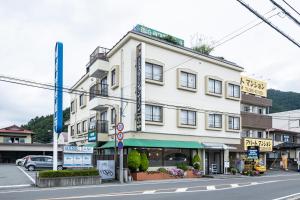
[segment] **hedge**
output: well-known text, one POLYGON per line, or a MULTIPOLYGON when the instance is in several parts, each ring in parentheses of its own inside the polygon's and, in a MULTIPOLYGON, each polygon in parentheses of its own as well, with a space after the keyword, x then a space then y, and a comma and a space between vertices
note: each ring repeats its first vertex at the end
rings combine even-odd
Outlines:
POLYGON ((61 170, 55 171, 51 170, 43 171, 39 172, 39 177, 42 178, 48 178, 63 177, 67 177, 84 176, 99 176, 99 171, 96 169, 84 169, 82 170, 61 170))

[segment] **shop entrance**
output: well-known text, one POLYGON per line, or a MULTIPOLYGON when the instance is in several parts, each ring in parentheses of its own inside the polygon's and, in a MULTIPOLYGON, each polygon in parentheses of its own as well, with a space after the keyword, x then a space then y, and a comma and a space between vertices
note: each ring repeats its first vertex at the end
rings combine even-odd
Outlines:
POLYGON ((224 154, 223 150, 209 150, 205 152, 206 174, 218 173, 217 174, 223 173, 224 154))

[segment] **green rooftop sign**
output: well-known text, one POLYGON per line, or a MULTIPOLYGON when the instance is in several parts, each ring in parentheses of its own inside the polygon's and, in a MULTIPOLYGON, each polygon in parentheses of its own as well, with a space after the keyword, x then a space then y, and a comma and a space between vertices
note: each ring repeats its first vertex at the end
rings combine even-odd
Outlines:
POLYGON ((170 42, 181 46, 184 46, 184 40, 181 39, 170 35, 165 33, 160 32, 155 30, 139 24, 135 26, 133 30, 137 32, 138 32, 154 37, 170 42))

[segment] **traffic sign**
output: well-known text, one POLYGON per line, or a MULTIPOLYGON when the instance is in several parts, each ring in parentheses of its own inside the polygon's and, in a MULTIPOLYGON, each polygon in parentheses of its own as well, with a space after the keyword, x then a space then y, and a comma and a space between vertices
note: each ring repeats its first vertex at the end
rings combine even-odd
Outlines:
POLYGON ((124 142, 120 141, 118 143, 118 149, 122 149, 123 147, 123 143, 124 142))
POLYGON ((117 129, 119 132, 123 131, 124 127, 124 124, 122 123, 118 123, 117 125, 117 129))
POLYGON ((119 141, 123 140, 124 134, 121 132, 120 131, 117 135, 117 137, 119 141))

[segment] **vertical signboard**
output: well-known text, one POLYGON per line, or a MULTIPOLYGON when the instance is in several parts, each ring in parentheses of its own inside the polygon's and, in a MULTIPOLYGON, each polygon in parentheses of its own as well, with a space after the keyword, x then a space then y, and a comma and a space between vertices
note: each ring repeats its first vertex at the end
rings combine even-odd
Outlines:
POLYGON ((97 168, 99 171, 99 173, 101 177, 101 179, 106 180, 115 179, 115 164, 114 160, 97 160, 97 168))
POLYGON ((54 103, 54 119, 53 124, 55 133, 61 133, 63 130, 63 88, 63 44, 59 42, 57 42, 55 48, 55 84, 54 103))
POLYGON ((142 46, 140 43, 136 48, 136 131, 142 131, 142 46))

